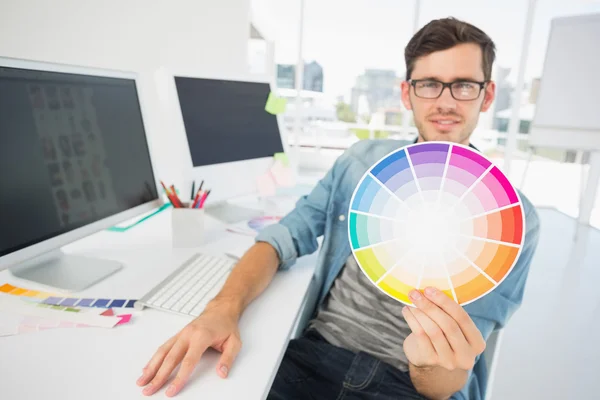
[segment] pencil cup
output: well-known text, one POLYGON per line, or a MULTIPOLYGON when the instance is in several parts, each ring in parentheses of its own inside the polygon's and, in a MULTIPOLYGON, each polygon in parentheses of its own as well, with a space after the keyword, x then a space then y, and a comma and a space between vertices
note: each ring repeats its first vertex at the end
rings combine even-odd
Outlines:
POLYGON ((198 247, 202 245, 204 240, 204 224, 205 214, 204 209, 180 208, 172 208, 172 239, 173 247, 183 248, 198 247))

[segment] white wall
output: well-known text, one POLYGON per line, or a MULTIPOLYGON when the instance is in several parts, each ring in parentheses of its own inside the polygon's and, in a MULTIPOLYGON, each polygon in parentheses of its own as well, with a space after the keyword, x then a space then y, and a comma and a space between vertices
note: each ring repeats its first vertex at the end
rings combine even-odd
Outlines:
POLYGON ((80 0, 0 0, 0 56, 131 71, 140 73, 140 90, 145 112, 145 122, 158 178, 178 184, 185 166, 180 155, 188 150, 182 124, 173 124, 172 108, 165 109, 165 99, 159 97, 160 90, 156 84, 155 73, 161 66, 172 70, 212 76, 221 74, 239 76, 248 73, 247 52, 250 18, 250 0, 106 0, 102 1, 80 0))

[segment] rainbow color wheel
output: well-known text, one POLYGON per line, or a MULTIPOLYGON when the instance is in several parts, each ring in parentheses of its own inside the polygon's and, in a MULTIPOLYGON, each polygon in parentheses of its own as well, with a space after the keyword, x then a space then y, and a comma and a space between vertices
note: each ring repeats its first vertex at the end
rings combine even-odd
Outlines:
POLYGON ((506 278, 518 259, 524 239, 524 215, 519 195, 502 172, 481 154, 466 146, 443 142, 427 142, 408 146, 387 155, 368 170, 357 186, 350 202, 349 219, 349 238, 354 256, 363 272, 381 291, 407 305, 413 305, 408 296, 411 290, 434 286, 463 306, 490 292, 506 278))

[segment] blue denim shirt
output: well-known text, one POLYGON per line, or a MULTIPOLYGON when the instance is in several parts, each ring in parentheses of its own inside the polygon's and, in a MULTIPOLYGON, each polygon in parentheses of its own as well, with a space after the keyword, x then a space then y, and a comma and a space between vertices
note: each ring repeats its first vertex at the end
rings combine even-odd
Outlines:
MULTIPOLYGON (((255 240, 270 243, 277 251, 280 261, 280 270, 288 269, 294 264, 297 258, 315 252, 318 248, 318 238, 323 237, 321 248, 315 273, 315 278, 320 288, 317 307, 323 302, 351 252, 348 236, 348 213, 350 200, 355 188, 366 171, 386 154, 412 143, 407 141, 389 140, 368 140, 358 142, 337 159, 334 165, 309 194, 300 198, 295 208, 277 224, 266 227, 255 240)), ((519 192, 526 217, 526 234, 521 254, 515 267, 499 286, 490 293, 464 307, 486 340, 494 330, 504 327, 511 316, 517 309, 521 303, 530 263, 538 243, 539 231, 539 220, 535 208, 523 194, 519 192)), ((480 356, 464 388, 452 397, 456 399, 478 400, 483 398, 486 389, 487 375, 484 359, 480 356)))

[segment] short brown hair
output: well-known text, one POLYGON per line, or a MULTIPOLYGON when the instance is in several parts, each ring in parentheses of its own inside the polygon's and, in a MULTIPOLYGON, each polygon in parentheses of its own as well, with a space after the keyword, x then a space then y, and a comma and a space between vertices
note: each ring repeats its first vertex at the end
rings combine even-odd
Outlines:
POLYGON ((471 43, 479 45, 482 51, 482 64, 485 80, 487 81, 491 79, 492 66, 495 59, 495 45, 491 38, 480 29, 469 23, 451 17, 442 19, 433 20, 420 29, 410 40, 405 49, 406 75, 406 79, 410 80, 416 60, 420 57, 426 56, 434 52, 446 50, 460 44, 471 43))

